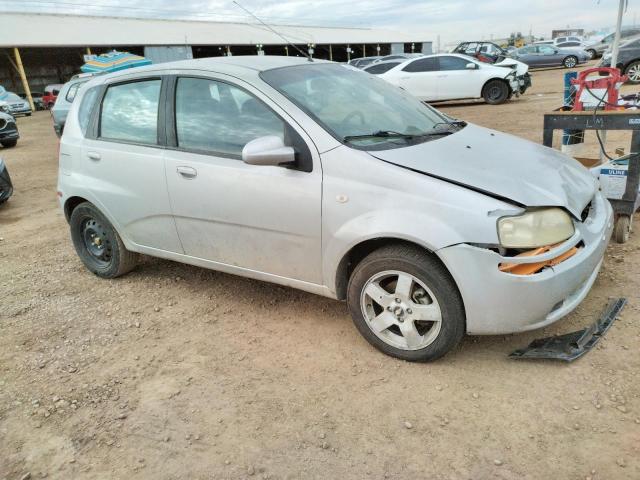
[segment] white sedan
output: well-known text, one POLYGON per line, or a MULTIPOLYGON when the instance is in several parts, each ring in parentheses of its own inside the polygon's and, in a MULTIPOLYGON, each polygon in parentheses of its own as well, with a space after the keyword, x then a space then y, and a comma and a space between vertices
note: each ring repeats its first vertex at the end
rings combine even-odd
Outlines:
POLYGON ((380 62, 364 70, 404 89, 422 101, 434 101, 479 98, 483 98, 488 104, 501 104, 515 95, 521 95, 531 84, 527 65, 512 59, 506 59, 496 64, 488 64, 471 57, 459 54, 436 54, 408 60, 400 61, 380 62))

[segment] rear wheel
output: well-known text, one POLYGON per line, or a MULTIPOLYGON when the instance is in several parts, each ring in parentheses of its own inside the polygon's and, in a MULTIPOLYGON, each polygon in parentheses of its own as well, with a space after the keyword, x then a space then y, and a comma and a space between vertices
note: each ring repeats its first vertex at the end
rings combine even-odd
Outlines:
POLYGON ((615 225, 614 235, 616 242, 622 244, 627 242, 629 238, 631 230, 631 218, 626 215, 620 215, 617 219, 615 225))
POLYGON ((18 140, 16 139, 12 139, 10 140, 4 140, 0 142, 1 145, 6 148, 11 148, 16 146, 18 140))
POLYGON ((576 56, 571 55, 566 57, 565 57, 563 61, 563 66, 566 68, 573 68, 578 64, 578 60, 576 56))
POLYGON ((510 98, 510 94, 511 94, 509 86, 502 80, 495 79, 489 81, 485 86, 483 90, 483 97, 486 103, 493 104, 499 104, 503 103, 510 98))
POLYGON ((73 211, 70 218, 71 235, 76 252, 86 267, 95 274, 103 278, 115 278, 128 272, 134 268, 137 262, 137 254, 126 249, 120 237, 114 228, 102 213, 92 204, 87 201, 78 205, 73 211))
POLYGON ((630 83, 636 84, 640 83, 640 61, 635 61, 630 63, 625 70, 625 74, 627 75, 630 83))
POLYGON ((465 317, 463 303, 454 281, 444 267, 435 259, 417 247, 408 245, 391 245, 375 251, 363 259, 354 270, 349 281, 347 299, 349 309, 355 325, 368 342, 387 355, 410 361, 429 361, 437 359, 455 347, 465 334, 465 317))

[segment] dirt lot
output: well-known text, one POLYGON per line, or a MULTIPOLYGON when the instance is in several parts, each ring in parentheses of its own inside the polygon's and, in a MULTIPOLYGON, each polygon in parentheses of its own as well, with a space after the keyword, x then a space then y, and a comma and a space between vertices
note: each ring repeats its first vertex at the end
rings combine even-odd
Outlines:
MULTIPOLYGON (((587 299, 573 314, 549 329, 524 335, 467 338, 458 350, 434 364, 411 364, 385 357, 367 344, 356 331, 342 303, 285 288, 147 257, 136 271, 116 281, 99 280, 83 268, 72 247, 65 221, 56 204, 57 143, 47 111, 18 121, 22 137, 15 149, 0 151, 14 179, 16 194, 0 211, 0 479, 52 478, 73 479, 359 479, 364 478, 427 479, 640 479, 640 343, 639 282, 640 238, 636 233, 625 246, 611 244, 603 271, 587 299), (506 354, 539 336, 576 330, 594 321, 610 296, 628 296, 629 306, 595 351, 571 365, 509 361, 506 354)), ((562 69, 533 73, 534 88, 522 98, 497 107, 474 102, 442 107, 454 116, 541 142, 542 114, 561 103, 562 69)), ((611 135, 611 146, 628 145, 623 137, 611 135)))

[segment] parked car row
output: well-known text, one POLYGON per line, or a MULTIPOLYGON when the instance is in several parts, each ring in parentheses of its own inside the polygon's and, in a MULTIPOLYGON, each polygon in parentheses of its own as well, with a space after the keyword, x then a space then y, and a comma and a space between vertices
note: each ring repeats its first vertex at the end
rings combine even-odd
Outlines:
POLYGON ((501 104, 513 96, 523 94, 531 84, 527 66, 514 60, 504 59, 498 64, 492 65, 462 54, 435 54, 412 59, 400 59, 377 63, 365 68, 366 72, 373 74, 405 90, 422 101, 434 101, 481 98, 491 104, 501 104))

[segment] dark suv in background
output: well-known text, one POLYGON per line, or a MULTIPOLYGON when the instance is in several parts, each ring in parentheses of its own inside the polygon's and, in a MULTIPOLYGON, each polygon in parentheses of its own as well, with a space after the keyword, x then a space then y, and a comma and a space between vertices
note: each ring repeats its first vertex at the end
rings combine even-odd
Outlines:
MULTIPOLYGON (((617 66, 622 72, 628 76, 630 83, 636 84, 640 83, 640 35, 639 35, 623 41, 620 46, 617 62, 617 66)), ((604 54, 599 66, 610 67, 611 65, 611 53, 608 52, 604 54)))
MULTIPOLYGON (((597 58, 601 56, 612 46, 615 34, 616 33, 611 33, 597 42, 587 42, 585 50, 591 54, 592 58, 597 58)), ((621 41, 640 34, 640 27, 630 27, 624 28, 621 31, 621 41)))

